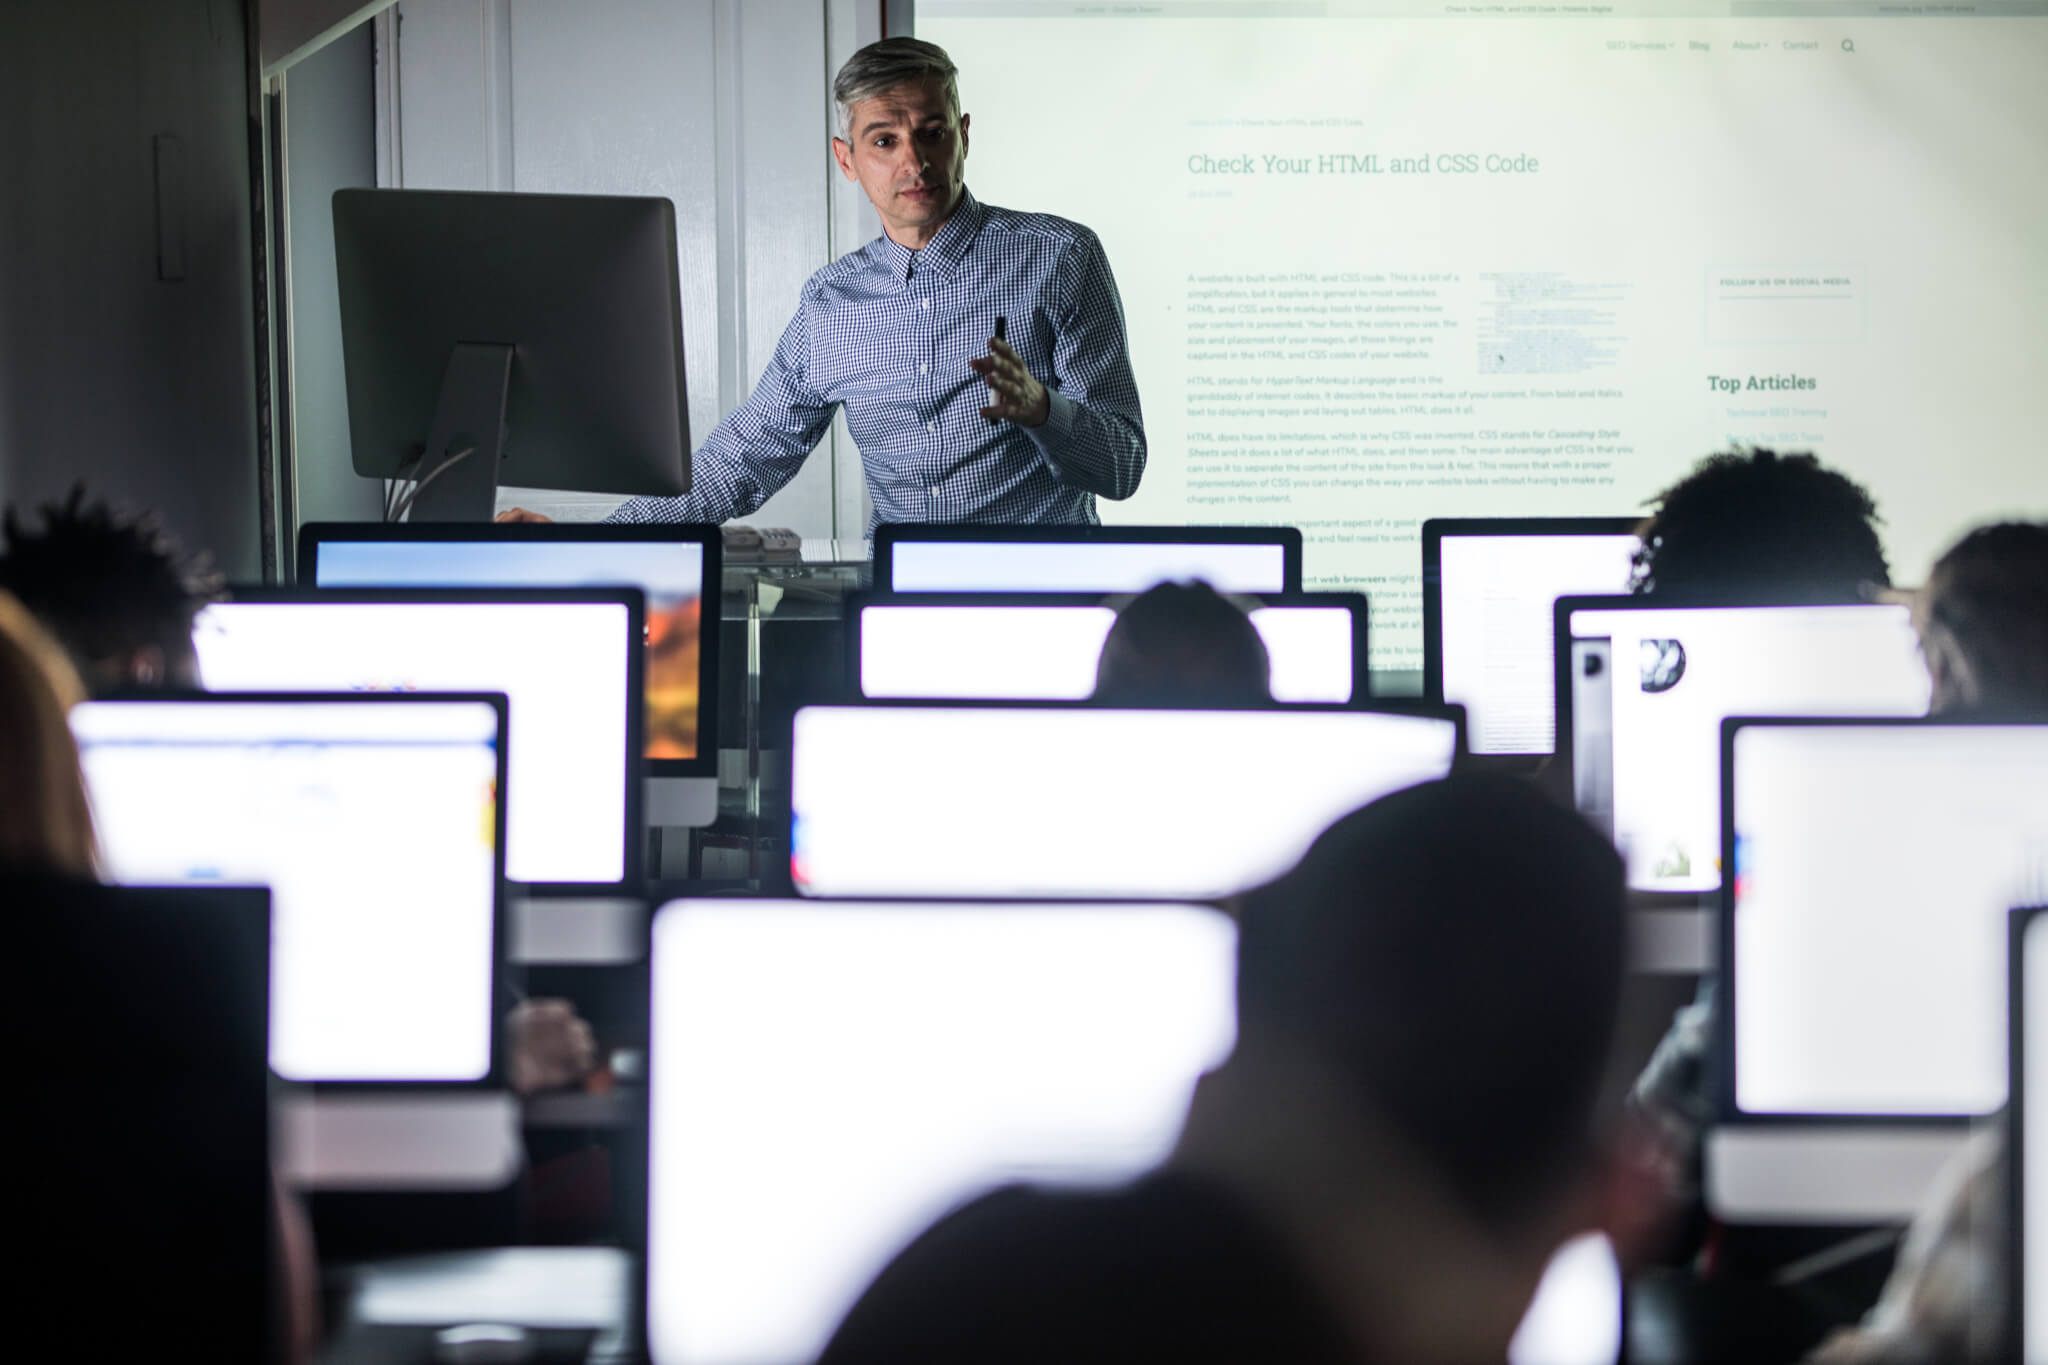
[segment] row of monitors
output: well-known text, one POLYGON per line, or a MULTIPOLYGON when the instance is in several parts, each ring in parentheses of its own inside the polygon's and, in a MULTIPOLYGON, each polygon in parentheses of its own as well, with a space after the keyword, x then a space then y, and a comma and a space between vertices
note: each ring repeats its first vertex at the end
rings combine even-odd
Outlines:
MULTIPOLYGON (((718 901, 675 901, 654 915, 644 1343, 660 1365, 805 1365, 864 1286, 921 1227, 956 1204, 1018 1178, 1103 1186, 1134 1178, 1167 1156, 1195 1084, 1235 1043, 1234 921, 1205 904, 718 901)), ((22 924, 54 971, 31 985, 42 1013, 97 1046, 89 1083, 68 1086, 64 1113, 85 1118, 38 1165, 98 1189, 110 1164, 125 1172, 94 1231, 155 1245, 166 1223, 139 1189, 205 1212, 175 1225, 186 1245, 154 1279, 153 1312, 212 1340, 252 1342, 262 1326, 262 1236, 272 1163, 264 1050, 265 962, 287 947, 260 888, 115 888, 69 883, 0 887, 38 912, 22 924), (115 1130, 150 1133, 152 1142, 115 1153, 115 1130), (90 956, 94 969, 84 980, 68 965, 90 956)), ((1605 1239, 1587 1234, 1557 1252, 1512 1342, 1510 1365, 1613 1365, 1623 1333, 1621 1272, 1605 1239)), ((75 1207, 33 1223, 62 1237, 75 1207)))
MULTIPOLYGON (((274 1063, 281 1075, 300 1080, 478 1080, 490 1075, 494 962, 500 957, 508 739, 503 698, 446 696, 220 696, 83 703, 73 717, 111 878, 125 883, 272 885, 277 896, 278 946, 274 1063), (366 1028, 361 1002, 381 1002, 366 1028)), ((1808 719, 1727 722, 1721 739, 1722 857, 1737 873, 1722 890, 1723 1102, 1730 1116, 1969 1115, 1994 1109, 2003 1094, 2001 1054, 1991 1044, 2001 977, 1995 921, 2009 907, 2048 897, 2048 729, 2037 724, 1808 719)), ((1385 793, 1447 773, 1458 751, 1456 717, 1429 710, 1116 711, 1054 707, 808 707, 795 722, 792 858, 797 885, 812 895, 1222 899, 1284 871, 1334 818, 1385 793)))
MULTIPOLYGON (((1643 601, 1570 598, 1625 588, 1635 537, 1623 519, 1429 521, 1423 531, 1427 697, 1467 707, 1469 749, 1476 754, 1540 754, 1562 748, 1582 806, 1626 849, 1639 890, 1700 895, 1719 884, 1711 779, 1715 723, 1729 713, 1914 714, 1925 708, 1926 682, 1903 606, 1678 612, 1643 601)), ((1299 594, 1300 536, 1289 528, 882 528, 877 538, 877 593, 849 604, 854 676, 865 697, 1076 700, 1087 695, 1113 609, 1097 596, 1037 596, 1055 589, 1130 590, 1176 575, 1207 576, 1228 589, 1268 594, 1253 613, 1273 660, 1275 695, 1287 702, 1350 702, 1365 696, 1365 611, 1355 594, 1299 594)), ((717 546, 712 528, 308 526, 301 563, 319 588, 635 582, 648 597, 644 747, 650 774, 710 773, 715 631, 703 628, 704 584, 716 578, 717 546)), ((529 836, 514 832, 514 880, 602 883, 623 877, 624 848, 599 871, 526 855, 529 836)), ((369 685, 336 669, 295 670, 298 685, 369 685)), ((589 760, 619 746, 608 739, 574 746, 589 760)), ((495 685, 472 671, 444 685, 495 685)), ((232 676, 214 686, 264 685, 232 676)), ((514 827, 542 827, 514 810, 514 827)))
MULTIPOLYGON (((1723 891, 1721 1032, 1714 1051, 1723 1123, 1709 1142, 1708 1198, 1730 1216, 1795 1213, 1827 1221, 1910 1212, 1964 1117, 1989 1112, 2005 1098, 2003 917, 2007 906, 2048 897, 2048 724, 1856 720, 1731 722, 1723 732, 1725 856, 1738 874, 1723 891), (1872 1163, 1891 1122, 1926 1155, 1920 1164, 1872 1163)), ((76 720, 113 873, 124 880, 255 881, 277 888, 271 1059, 280 1074, 310 1080, 489 1080, 499 922, 493 833, 502 826, 504 711, 499 698, 358 696, 87 703, 76 720)), ((1304 844, 1329 814, 1445 768, 1456 748, 1440 717, 1369 712, 1121 713, 1049 708, 858 708, 808 712, 799 724, 962 716, 996 721, 1147 723, 1361 726, 1410 735, 1425 760, 1328 795, 1332 811, 1303 812, 1292 839, 1304 844)), ((1045 856, 1116 813, 1183 796, 1189 822, 1246 774, 1132 762, 1135 752, 1112 767, 1135 775, 1104 811, 1076 809, 1020 836, 1046 862, 1090 870, 1087 857, 1045 856)), ((1153 895, 1216 875, 1189 852, 1214 830, 1174 822, 1130 833, 1162 866, 1153 895)), ((899 730, 826 731, 847 762, 875 771, 901 760, 899 730)), ((665 1045, 664 999, 693 1016, 701 990, 657 988, 656 1055, 687 1059, 688 1048, 665 1045)), ((708 1064, 737 1087, 757 1085, 763 1059, 722 1046, 708 1064)), ((815 1038, 803 1012, 788 1012, 778 1032, 723 1024, 705 1037, 815 1038)), ((748 996, 746 962, 693 952, 690 957, 748 996)), ((835 949, 824 954, 846 981, 873 983, 854 955, 835 949)), ((1058 748, 1056 732, 1018 733, 1017 753, 1058 748)), ((1062 794, 1023 785, 1016 809, 1052 806, 1062 794)), ((1033 960, 1022 947, 987 958, 995 971, 1033 960)), ((1072 1172, 1058 1151, 1015 1169, 1072 1172)), ((1108 955, 1093 960, 1107 983, 1130 987, 1108 955)), ((888 955, 912 951, 912 938, 884 932, 888 955)), ((1194 1025, 1162 1004, 1146 1018, 1194 1025)), ((900 866, 916 866, 917 848, 899 841, 900 866)), ((1317 733, 1307 752, 1330 750, 1334 733, 1317 733)), ((657 1064, 655 1107, 672 1082, 657 1064)), ((983 982, 975 998, 1009 999, 983 982)), ((846 903, 818 909, 836 923, 846 903)), ((805 989, 829 1003, 825 982, 805 989)))
MULTIPOLYGON (((504 691, 511 699, 518 741, 513 745, 508 876, 538 888, 629 888, 638 882, 641 735, 653 719, 641 702, 641 595, 624 589, 437 589, 425 595, 329 588, 313 595, 249 590, 203 611, 194 630, 202 677, 217 690, 504 691)), ((1638 890, 1700 896, 1721 882, 1715 772, 1717 727, 1724 716, 1744 714, 1919 715, 1930 689, 1906 607, 1893 604, 1720 608, 1668 608, 1648 599, 1564 599, 1557 604, 1552 693, 1577 803, 1625 852, 1638 890)), ((864 690, 879 697, 982 696, 1020 690, 1063 699, 1085 694, 1114 611, 1098 603, 1020 599, 1019 605, 949 599, 927 606, 899 596, 856 603, 854 632, 864 690)), ((1275 598, 1253 616, 1271 646, 1276 684, 1291 702, 1349 703, 1362 632, 1359 606, 1309 595, 1275 598)), ((905 737, 912 761, 876 778, 913 807, 947 792, 961 776, 918 767, 919 735, 905 737)), ((1227 725, 1192 740, 1186 758, 1221 766, 1252 761, 1227 725)), ((1010 735, 991 732, 960 756, 1001 755, 1010 735)), ((1115 742, 1062 752, 1107 764, 1115 742)), ((881 713, 848 725, 906 726, 905 718, 881 713)), ((836 773, 841 785, 861 786, 864 772, 836 773)))
MULTIPOLYGON (((645 592, 649 641, 646 752, 654 776, 710 772, 703 736, 715 734, 715 631, 704 628, 705 586, 719 583, 719 539, 710 527, 315 525, 302 531, 300 561, 304 580, 317 587, 553 587, 631 583, 645 592)), ((1426 695, 1467 705, 1476 753, 1548 753, 1551 748, 1549 604, 1560 596, 1621 593, 1627 589, 1635 537, 1627 519, 1431 520, 1422 528, 1426 695)), ((888 526, 876 535, 875 586, 880 593, 1102 593, 1138 591, 1164 579, 1203 578, 1227 593, 1268 594, 1301 592, 1301 537, 1293 528, 1043 528, 888 526)))

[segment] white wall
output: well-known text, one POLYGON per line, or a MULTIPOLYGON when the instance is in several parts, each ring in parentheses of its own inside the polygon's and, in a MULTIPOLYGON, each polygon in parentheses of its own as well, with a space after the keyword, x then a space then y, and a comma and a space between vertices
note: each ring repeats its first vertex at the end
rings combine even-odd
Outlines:
POLYGON ((383 482, 356 475, 351 457, 331 202, 336 189, 376 184, 375 82, 371 24, 364 22, 297 61, 277 79, 284 94, 284 168, 288 205, 282 222, 290 284, 290 443, 294 474, 292 487, 297 522, 378 520, 382 513, 383 482))
MULTIPOLYGON (((381 184, 404 187, 668 196, 676 204, 690 424, 695 441, 744 399, 769 359, 809 274, 880 230, 855 187, 849 200, 828 155, 830 74, 851 50, 882 32, 878 0, 402 0, 396 21, 380 24, 381 184)), ((867 515, 859 464, 841 427, 789 486, 749 520, 814 536, 862 535, 867 515)), ((518 495, 523 504, 566 517, 601 516, 617 499, 536 492, 518 495)))

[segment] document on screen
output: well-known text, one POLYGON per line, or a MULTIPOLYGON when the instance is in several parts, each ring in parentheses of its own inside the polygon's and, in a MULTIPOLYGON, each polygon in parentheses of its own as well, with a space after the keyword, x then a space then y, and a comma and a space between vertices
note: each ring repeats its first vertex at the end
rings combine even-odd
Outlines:
POLYGON ((1612 515, 1635 512, 1703 455, 1737 442, 1813 452, 1871 487, 1897 577, 1911 583, 1966 526, 1998 515, 2048 515, 2037 433, 2048 428, 2048 385, 2039 383, 2039 304, 2048 282, 2048 11, 1906 16, 1872 2, 1799 18, 1794 5, 1745 5, 1761 17, 1694 17, 1633 5, 1406 3, 1085 5, 1024 0, 920 0, 917 32, 951 52, 973 132, 967 182, 983 201, 1076 218, 1099 233, 1121 290, 1152 455, 1141 489, 1101 511, 1109 521, 1297 524, 1305 534, 1306 586, 1367 592, 1375 668, 1420 668, 1417 529, 1424 517, 1612 515))

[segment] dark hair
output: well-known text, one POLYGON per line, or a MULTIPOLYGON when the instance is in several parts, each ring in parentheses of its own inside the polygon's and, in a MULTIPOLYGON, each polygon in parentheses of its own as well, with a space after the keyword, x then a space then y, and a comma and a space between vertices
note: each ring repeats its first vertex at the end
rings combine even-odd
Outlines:
POLYGON ((0 587, 14 594, 64 646, 90 689, 100 691, 132 681, 121 675, 135 652, 153 646, 171 663, 192 657, 191 630, 198 611, 220 594, 221 580, 203 556, 186 556, 151 514, 116 510, 99 500, 88 502, 81 485, 61 504, 43 505, 40 530, 26 530, 12 508, 1 519, 0 587))
POLYGON ((1711 601, 1856 600, 1862 585, 1890 586, 1889 571, 1876 528, 1879 518, 1872 498, 1860 484, 1822 465, 1812 454, 1786 454, 1760 448, 1709 455, 1686 477, 1653 499, 1657 510, 1637 529, 1641 544, 1634 555, 1631 591, 1711 601))
POLYGON ((1557 1196, 1595 1150, 1595 1113, 1615 1025, 1623 971, 1624 867, 1617 853, 1589 825, 1524 782, 1501 776, 1463 775, 1397 792, 1345 817, 1322 834, 1294 870, 1248 897, 1241 918, 1238 988, 1241 1030, 1272 1029, 1314 1047, 1356 1081, 1362 1099, 1423 1155, 1472 1214, 1496 1227, 1510 1227, 1557 1196))
POLYGON ((1936 666, 1935 655, 1949 654, 1964 677, 1961 696, 1937 697, 1937 702, 1989 709, 2048 706, 2048 523, 2013 522, 1984 526, 1969 533, 1939 559, 1920 598, 1919 614, 1923 645, 1938 676, 1947 664, 1936 666))
POLYGON ((1212 707, 1258 706, 1269 702, 1270 663, 1264 643, 1245 611, 1201 581, 1160 583, 1124 605, 1103 644, 1093 699, 1110 705, 1212 707))

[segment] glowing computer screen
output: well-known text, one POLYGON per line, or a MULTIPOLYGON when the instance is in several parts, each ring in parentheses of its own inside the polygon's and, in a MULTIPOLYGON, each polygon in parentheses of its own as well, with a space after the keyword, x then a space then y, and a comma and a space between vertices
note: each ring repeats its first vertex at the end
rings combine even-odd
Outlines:
POLYGON ((805 708, 796 715, 792 758, 792 875, 797 888, 811 895, 1104 896, 1206 898, 1234 894, 1284 872, 1335 819, 1389 792, 1446 775, 1459 745, 1457 721, 1443 713, 1292 708, 1250 711, 1122 710, 1076 706, 878 706, 805 708))
POLYGON ((1627 589, 1637 537, 1627 531, 1571 534, 1443 534, 1437 543, 1436 580, 1425 575, 1424 591, 1437 594, 1437 654, 1442 699, 1466 706, 1470 751, 1479 754, 1549 754, 1554 748, 1553 605, 1562 596, 1624 593, 1627 589))
MULTIPOLYGON (((1083 700, 1092 693, 1103 643, 1115 621, 1115 607, 1104 604, 1047 604, 1021 594, 1015 600, 923 605, 898 600, 859 608, 859 675, 862 694, 873 699, 1083 700)), ((1360 635, 1365 618, 1363 599, 1330 598, 1326 604, 1257 605, 1248 612, 1269 653, 1271 695, 1281 702, 1344 703, 1364 692, 1360 635)))
POLYGON ((2008 1206, 2017 1224, 2016 1246, 2019 1263, 2014 1290, 2019 1295, 2021 1359, 2028 1361, 2048 1360, 2048 1111, 2048 998, 2048 912, 2035 910, 2025 914, 2016 944, 2015 973, 2018 989, 2012 1017, 2013 1036, 2018 1040, 2020 1065, 2014 1072, 2010 1100, 2019 1136, 2014 1157, 2015 1196, 2008 1206))
POLYGON ((1766 724, 1736 726, 1730 756, 1734 857, 1731 971, 1735 1104, 1742 1112, 1847 1115, 1981 1115, 1998 1107, 2006 1093, 2006 920, 2011 907, 2048 894, 2048 725, 1766 724))
POLYGON ((1105 1185, 1133 1178, 1169 1155, 1197 1077, 1223 1060, 1234 1043, 1235 926, 1219 912, 1189 905, 679 902, 660 910, 652 933, 648 1345, 661 1365, 801 1365, 814 1359, 865 1285, 916 1234, 951 1207, 1013 1180, 1105 1185))
POLYGON ((225 699, 88 701, 71 713, 107 877, 133 885, 265 885, 273 890, 270 1059, 279 1076, 302 1081, 454 1081, 482 1079, 491 1068, 496 947, 501 711, 485 700, 383 699, 286 701, 225 699))
POLYGON ((1160 533, 1133 540, 1110 539, 1118 532, 1092 528, 1084 538, 1060 539, 1051 528, 1029 539, 980 537, 965 529, 958 538, 890 538, 886 529, 877 544, 876 588, 896 592, 1139 592, 1165 581, 1204 580, 1219 591, 1237 593, 1283 592, 1300 589, 1299 540, 1295 533, 1259 528, 1232 540, 1215 531, 1190 530, 1184 539, 1171 539, 1160 533))
POLYGON ((1918 716, 1926 711, 1931 688, 1905 605, 1688 608, 1619 605, 1596 608, 1561 607, 1570 621, 1556 648, 1567 653, 1572 757, 1580 807, 1610 832, 1628 863, 1630 884, 1638 890, 1697 894, 1714 890, 1721 882, 1719 738, 1721 720, 1735 715, 1918 716))
POLYGON ((623 538, 618 527, 509 526, 447 528, 448 539, 433 539, 440 527, 375 528, 375 536, 350 540, 350 527, 309 527, 300 570, 318 587, 557 587, 633 585, 646 595, 643 753, 654 765, 706 758, 715 744, 705 725, 708 703, 715 698, 716 680, 708 671, 716 625, 716 584, 707 626, 705 580, 708 540, 706 536, 623 538))
POLYGON ((1621 1359, 1624 1291, 1622 1272, 1612 1243, 1604 1233, 1582 1233, 1555 1251, 1508 1349, 1508 1365, 1613 1365, 1621 1359))
POLYGON ((638 696, 637 591, 581 590, 557 593, 506 589, 455 596, 453 592, 358 594, 347 591, 222 602, 203 609, 193 630, 203 679, 210 689, 240 691, 342 690, 385 691, 485 690, 505 693, 510 703, 507 875, 516 882, 616 886, 635 868, 639 776, 636 723, 629 709, 638 696))

